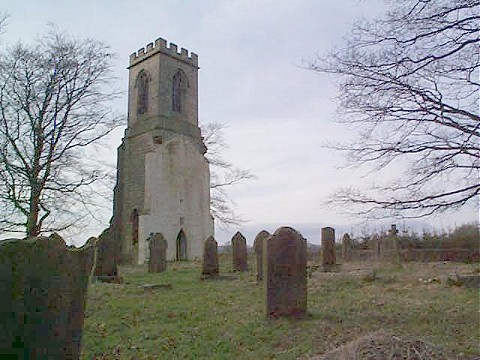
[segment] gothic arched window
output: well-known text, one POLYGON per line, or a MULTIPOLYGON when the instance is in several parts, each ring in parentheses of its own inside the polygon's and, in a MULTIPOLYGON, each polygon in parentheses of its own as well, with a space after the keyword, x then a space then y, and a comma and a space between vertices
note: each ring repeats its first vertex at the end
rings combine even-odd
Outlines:
POLYGON ((173 77, 172 101, 172 112, 183 113, 185 109, 186 90, 188 86, 186 77, 184 73, 179 69, 173 77))
POLYGON ((140 115, 144 114, 148 112, 148 107, 149 79, 147 73, 143 70, 139 75, 136 82, 137 92, 137 114, 140 115))

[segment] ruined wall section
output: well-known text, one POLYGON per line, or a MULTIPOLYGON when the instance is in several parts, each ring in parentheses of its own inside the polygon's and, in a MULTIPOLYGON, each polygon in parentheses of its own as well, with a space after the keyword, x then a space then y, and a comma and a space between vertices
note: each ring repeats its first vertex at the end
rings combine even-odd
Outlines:
POLYGON ((203 250, 203 243, 208 236, 213 235, 213 223, 209 210, 210 195, 209 188, 209 165, 204 156, 206 148, 203 143, 198 125, 198 57, 182 48, 179 54, 176 45, 172 44, 167 47, 165 40, 160 39, 131 55, 129 67, 128 124, 122 144, 119 148, 117 184, 115 191, 114 218, 116 239, 121 245, 121 258, 129 262, 142 263, 148 257, 146 240, 151 232, 159 232, 163 234, 168 243, 167 257, 170 261, 175 258, 176 246, 176 236, 182 228, 188 239, 188 248, 189 258, 201 257, 203 250), (172 105, 173 76, 178 72, 182 73, 187 81, 187 86, 182 111, 174 111, 172 105), (148 106, 145 112, 138 113, 139 101, 138 89, 140 76, 145 76, 148 80, 148 89, 146 99, 148 106), (133 235, 132 212, 138 210, 139 219, 138 244, 132 243, 133 235), (185 207, 189 207, 196 209, 191 211, 185 207), (172 145, 176 150, 172 152, 172 145))

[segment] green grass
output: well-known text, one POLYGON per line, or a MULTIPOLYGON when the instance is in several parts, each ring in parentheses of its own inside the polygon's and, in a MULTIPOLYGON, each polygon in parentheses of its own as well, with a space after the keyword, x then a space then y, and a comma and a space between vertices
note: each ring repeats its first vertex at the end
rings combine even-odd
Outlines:
MULTIPOLYGON (((308 317, 304 320, 279 319, 272 321, 265 320, 263 287, 255 282, 255 271, 231 274, 229 258, 221 260, 221 273, 232 278, 200 281, 200 262, 170 263, 167 272, 150 274, 140 267, 121 267, 124 284, 90 284, 85 320, 82 359, 290 359, 305 358, 319 354, 381 328, 400 336, 413 336, 437 345, 451 353, 479 354, 479 291, 458 287, 445 287, 437 283, 427 284, 418 281, 419 272, 433 272, 429 265, 409 264, 402 267, 376 269, 373 276, 368 272, 358 275, 344 267, 339 273, 327 274, 316 271, 308 281, 308 317), (161 288, 145 292, 143 284, 171 284, 172 288, 161 288)), ((462 265, 462 271, 473 272, 479 264, 462 265)), ((253 258, 250 264, 254 267, 253 258)))

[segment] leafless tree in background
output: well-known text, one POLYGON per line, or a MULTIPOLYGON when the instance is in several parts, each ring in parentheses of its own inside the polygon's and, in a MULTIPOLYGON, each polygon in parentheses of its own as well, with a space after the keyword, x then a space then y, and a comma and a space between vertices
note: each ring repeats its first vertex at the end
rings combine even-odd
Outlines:
POLYGON ((35 236, 46 231, 58 231, 68 228, 89 214, 96 191, 95 184, 106 177, 105 171, 92 158, 91 145, 97 143, 116 127, 124 124, 121 117, 114 115, 107 104, 119 94, 109 89, 113 55, 106 44, 90 39, 75 40, 53 29, 31 46, 20 44, 0 53, 0 229, 9 232, 23 232, 28 236, 35 236))
POLYGON ((249 170, 240 169, 224 159, 221 151, 228 146, 224 140, 223 132, 226 125, 214 122, 202 126, 202 136, 207 149, 206 157, 210 164, 210 175, 211 181, 210 185, 211 193, 211 200, 210 209, 213 217, 223 226, 236 225, 240 224, 244 221, 235 214, 234 209, 235 202, 228 196, 227 191, 229 187, 240 183, 246 180, 255 178, 249 170))
POLYGON ((359 136, 351 142, 332 147, 347 153, 347 165, 373 165, 373 172, 388 168, 407 168, 395 181, 374 185, 370 189, 340 188, 332 197, 334 202, 348 208, 354 207, 354 213, 375 217, 386 214, 407 217, 420 217, 477 203, 480 189, 479 172, 480 163, 479 68, 480 2, 472 0, 402 0, 392 2, 392 8, 382 19, 357 21, 348 35, 344 47, 335 49, 325 57, 318 57, 309 64, 309 68, 318 72, 334 74, 339 86, 338 120, 359 130, 359 136))

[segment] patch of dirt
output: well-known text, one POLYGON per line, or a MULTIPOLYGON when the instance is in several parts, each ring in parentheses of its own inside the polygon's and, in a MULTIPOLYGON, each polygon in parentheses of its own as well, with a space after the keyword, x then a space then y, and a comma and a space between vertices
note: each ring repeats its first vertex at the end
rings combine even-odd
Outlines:
POLYGON ((439 348, 431 344, 415 339, 401 338, 393 335, 383 330, 381 330, 360 338, 333 350, 319 357, 310 358, 310 360, 384 360, 388 359, 395 360, 454 360, 454 358, 449 357, 439 348))

